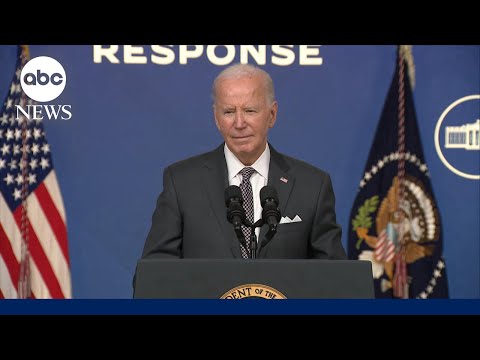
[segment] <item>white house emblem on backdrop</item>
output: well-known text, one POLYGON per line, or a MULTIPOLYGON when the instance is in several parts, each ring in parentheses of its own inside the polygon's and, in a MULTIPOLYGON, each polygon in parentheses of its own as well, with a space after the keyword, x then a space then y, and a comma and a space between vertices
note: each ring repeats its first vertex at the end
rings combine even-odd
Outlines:
POLYGON ((463 97, 455 101, 446 108, 441 115, 436 124, 434 137, 436 152, 443 164, 452 172, 462 177, 475 180, 480 180, 480 114, 478 109, 480 108, 480 94, 476 94, 463 97))

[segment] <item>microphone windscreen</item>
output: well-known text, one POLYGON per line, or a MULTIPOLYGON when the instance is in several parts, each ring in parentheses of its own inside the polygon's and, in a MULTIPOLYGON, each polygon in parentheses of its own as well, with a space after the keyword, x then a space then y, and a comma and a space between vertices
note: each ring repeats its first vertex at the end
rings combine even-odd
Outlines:
POLYGON ((241 191, 239 187, 235 185, 231 185, 226 188, 224 193, 226 206, 228 207, 232 199, 237 198, 240 202, 242 205, 243 201, 243 197, 241 191))
POLYGON ((273 186, 269 185, 265 185, 260 191, 260 200, 262 207, 264 206, 267 199, 271 199, 274 200, 278 207, 278 202, 279 202, 277 193, 276 189, 273 186))

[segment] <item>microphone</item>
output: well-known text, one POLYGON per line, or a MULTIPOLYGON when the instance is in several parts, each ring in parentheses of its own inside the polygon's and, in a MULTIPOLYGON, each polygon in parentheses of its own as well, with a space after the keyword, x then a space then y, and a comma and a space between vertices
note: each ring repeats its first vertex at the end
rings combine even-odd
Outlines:
POLYGON ((278 208, 279 201, 277 193, 275 188, 270 185, 266 185, 261 189, 260 194, 260 201, 263 208, 262 213, 262 218, 265 223, 269 226, 268 234, 270 238, 276 233, 277 226, 281 218, 281 214, 278 208))
POLYGON ((242 205, 243 203, 243 197, 241 191, 239 187, 234 185, 229 185, 225 190, 224 195, 225 199, 225 203, 227 207, 227 220, 232 223, 238 239, 244 243, 245 241, 241 227, 244 222, 246 218, 246 214, 244 209, 242 205))

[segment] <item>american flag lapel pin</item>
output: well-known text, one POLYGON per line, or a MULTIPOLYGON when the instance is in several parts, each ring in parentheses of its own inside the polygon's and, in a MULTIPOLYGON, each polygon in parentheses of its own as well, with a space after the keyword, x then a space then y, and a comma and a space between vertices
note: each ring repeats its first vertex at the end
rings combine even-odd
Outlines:
POLYGON ((285 183, 288 183, 288 179, 284 178, 286 177, 281 177, 280 180, 281 181, 285 183))

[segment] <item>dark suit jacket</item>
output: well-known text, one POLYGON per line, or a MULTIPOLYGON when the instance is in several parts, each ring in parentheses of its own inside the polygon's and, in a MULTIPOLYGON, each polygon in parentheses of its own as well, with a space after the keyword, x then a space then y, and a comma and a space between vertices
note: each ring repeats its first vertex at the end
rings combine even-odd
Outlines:
MULTIPOLYGON (((152 217, 152 224, 143 251, 142 258, 241 258, 240 246, 232 225, 227 221, 224 191, 229 184, 223 144, 213 151, 175 163, 165 169, 163 181, 163 191, 158 198, 156 208, 152 217)), ((335 206, 335 198, 330 177, 327 173, 299 160, 280 154, 269 145, 271 151, 268 184, 274 186, 279 195, 279 207, 282 217, 287 216, 292 219, 299 214, 302 222, 279 224, 275 236, 257 253, 257 258, 296 258, 345 259, 346 255, 341 242, 341 227, 336 223, 335 206)), ((259 244, 264 238, 269 226, 265 225, 260 229, 259 244)))

